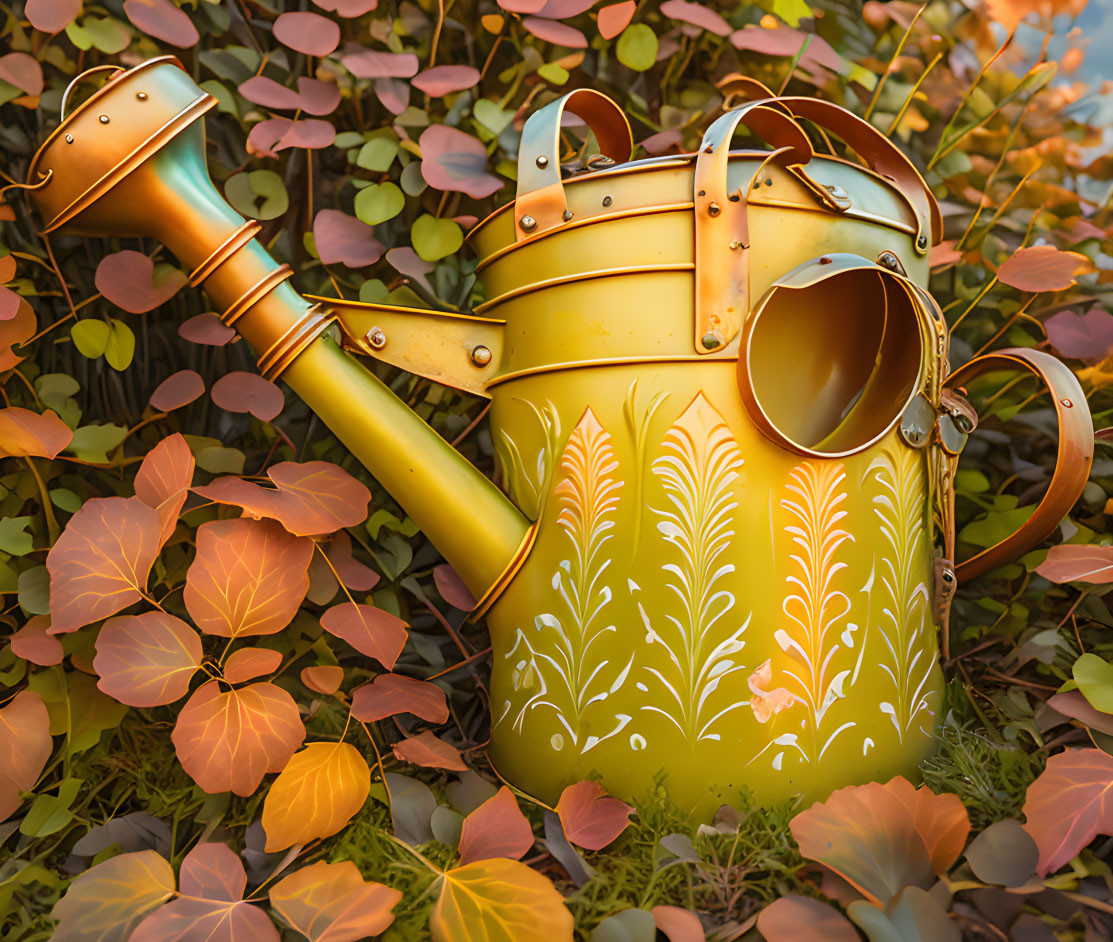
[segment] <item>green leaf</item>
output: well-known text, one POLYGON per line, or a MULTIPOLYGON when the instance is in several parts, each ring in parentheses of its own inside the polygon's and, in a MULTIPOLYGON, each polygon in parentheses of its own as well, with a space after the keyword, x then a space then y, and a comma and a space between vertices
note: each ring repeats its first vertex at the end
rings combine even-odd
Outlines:
POLYGON ((96 359, 104 355, 112 327, 104 321, 90 318, 81 320, 72 325, 70 331, 71 337, 79 352, 84 356, 90 359, 96 359))
POLYGON ((812 18, 815 14, 804 0, 774 0, 772 12, 786 22, 789 26, 797 27, 801 19, 812 18))
POLYGON ((356 162, 358 166, 375 172, 381 173, 388 170, 398 154, 400 147, 398 141, 385 137, 375 137, 365 143, 360 149, 356 162))
POLYGON ((658 39, 650 27, 643 23, 636 23, 627 27, 619 37, 616 44, 616 56, 622 64, 635 71, 646 71, 654 65, 658 50, 658 39))
POLYGON ((49 495, 51 500, 54 505, 63 510, 72 513, 76 513, 83 503, 81 499, 76 493, 69 489, 65 488, 57 488, 49 490, 49 495))
POLYGON ((18 517, 6 517, 0 518, 0 550, 14 556, 24 556, 33 548, 32 536, 25 531, 33 518, 29 516, 22 516, 18 517))
POLYGON ((225 194, 234 208, 244 216, 265 220, 276 218, 286 212, 289 204, 287 191, 281 177, 272 170, 258 170, 247 173, 237 173, 230 177, 225 185, 225 194))
POLYGON ((113 55, 122 51, 131 42, 131 33, 125 24, 110 17, 85 17, 80 20, 80 26, 76 20, 65 27, 66 35, 78 49, 87 50, 94 47, 103 52, 113 55))
POLYGON ((359 191, 354 199, 354 208, 356 217, 368 225, 376 225, 391 219, 398 215, 405 207, 405 196, 396 184, 389 182, 385 182, 380 184, 373 184, 359 191))
POLYGON ((76 429, 70 442, 65 450, 72 453, 78 458, 95 463, 108 463, 108 453, 112 451, 124 440, 128 431, 126 427, 110 424, 102 425, 85 425, 76 429))
POLYGON ((1093 653, 1085 653, 1074 664, 1072 674, 1082 693, 1094 708, 1105 713, 1113 713, 1113 665, 1093 653))
POLYGON ((29 615, 44 614, 49 614, 50 609, 49 600, 49 576, 45 565, 40 565, 24 571, 19 574, 17 584, 17 595, 18 601, 24 612, 29 615))
POLYGON ((424 261, 433 262, 459 251, 463 243, 463 234, 458 224, 449 219, 438 219, 429 214, 424 214, 416 220, 411 229, 411 237, 413 248, 424 261))
POLYGON ((559 65, 555 63, 548 63, 538 67, 537 74, 551 84, 559 85, 563 85, 569 80, 570 76, 569 72, 559 65))
POLYGON ((56 833, 67 825, 74 818, 70 809, 83 783, 81 779, 70 779, 63 780, 56 795, 37 795, 22 822, 19 829, 22 834, 29 837, 43 837, 56 833))
POLYGON ((962 935, 956 922, 951 919, 931 894, 917 886, 908 886, 889 905, 884 911, 864 900, 853 901, 847 908, 847 914, 866 934, 870 942, 961 942, 962 935))
POLYGON ((246 457, 243 452, 237 449, 217 446, 200 449, 196 454, 197 465, 204 470, 214 474, 242 474, 246 457))
POLYGON ((110 331, 105 348, 104 355, 107 362, 116 371, 121 372, 129 366, 133 357, 135 346, 134 332, 122 321, 117 319, 110 319, 110 331))
POLYGON ((480 124, 496 136, 501 133, 513 118, 515 112, 502 110, 495 102, 485 98, 481 98, 476 101, 472 109, 473 116, 480 124))

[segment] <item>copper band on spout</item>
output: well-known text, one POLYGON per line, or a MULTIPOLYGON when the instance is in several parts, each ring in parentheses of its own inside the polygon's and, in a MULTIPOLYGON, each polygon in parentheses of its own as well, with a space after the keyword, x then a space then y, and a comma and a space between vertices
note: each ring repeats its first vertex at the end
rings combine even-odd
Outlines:
POLYGON ((283 264, 267 273, 262 279, 242 294, 237 300, 233 302, 220 318, 227 326, 231 326, 247 311, 270 292, 292 276, 293 271, 289 265, 283 264))
POLYGON ((269 348, 260 356, 257 364, 260 374, 267 380, 276 381, 289 364, 314 340, 337 319, 337 315, 330 309, 325 309, 319 302, 307 309, 298 320, 273 342, 269 348))
POLYGON ((201 262, 189 277, 189 282, 190 287, 196 287, 213 274, 218 267, 226 261, 241 248, 250 242, 263 228, 257 220, 249 220, 231 234, 225 241, 215 248, 205 260, 201 262))

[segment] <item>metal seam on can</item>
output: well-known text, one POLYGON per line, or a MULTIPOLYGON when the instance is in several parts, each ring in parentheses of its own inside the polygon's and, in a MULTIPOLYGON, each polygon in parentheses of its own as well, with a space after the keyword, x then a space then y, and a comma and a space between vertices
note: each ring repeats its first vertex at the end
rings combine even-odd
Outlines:
POLYGON ((270 271, 259 281, 248 289, 236 299, 219 318, 229 327, 253 306, 269 293, 292 276, 293 270, 289 265, 283 264, 270 271))
POLYGON ((527 531, 518 549, 504 570, 477 602, 475 606, 468 614, 469 619, 474 620, 483 616, 498 599, 523 566, 535 543, 540 521, 533 522, 527 531))
POLYGON ((653 355, 604 358, 588 360, 567 361, 562 363, 548 363, 542 366, 532 367, 496 376, 485 384, 486 389, 511 381, 552 372, 557 372, 569 370, 638 364, 671 363, 719 362, 732 363, 738 360, 737 351, 726 354, 711 355, 681 354, 669 356, 653 355))
POLYGON ((263 228, 257 220, 248 220, 231 234, 227 239, 211 252, 207 258, 198 265, 190 276, 188 282, 191 287, 196 287, 213 274, 214 271, 237 251, 252 240, 263 228))

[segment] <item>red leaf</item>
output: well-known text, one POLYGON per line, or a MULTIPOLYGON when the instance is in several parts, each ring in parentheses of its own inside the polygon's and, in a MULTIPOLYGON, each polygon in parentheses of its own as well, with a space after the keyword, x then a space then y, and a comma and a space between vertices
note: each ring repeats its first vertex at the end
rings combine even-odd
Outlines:
POLYGON ((600 35, 605 39, 611 39, 619 35, 629 24, 636 10, 636 0, 625 0, 625 2, 616 3, 601 8, 598 13, 597 23, 600 35))
MULTIPOLYGON (((141 314, 155 309, 173 297, 187 282, 186 276, 176 269, 164 268, 156 278, 153 261, 142 253, 130 250, 125 250, 103 257, 97 267, 94 280, 97 290, 108 300, 124 310, 134 314, 141 314)), ((128 0, 138 4, 141 0, 128 0)), ((158 0, 168 4, 170 0, 158 0)), ((175 7, 182 16, 187 16, 175 7)))
POLYGON ((138 707, 151 707, 175 702, 188 692, 191 679, 200 666, 204 654, 197 631, 180 619, 160 611, 152 611, 135 616, 116 617, 107 621, 97 636, 93 668, 99 676, 97 686, 106 694, 123 703, 138 707))
POLYGON ((586 36, 579 30, 566 24, 547 19, 531 16, 527 16, 521 21, 526 30, 543 41, 570 48, 587 48, 586 36))
POLYGON ((795 57, 807 41, 807 47, 800 57, 801 65, 811 67, 820 66, 838 73, 844 66, 842 59, 826 41, 819 36, 788 27, 765 28, 751 25, 731 33, 730 41, 738 50, 751 50, 765 55, 795 57))
POLYGON ((181 48, 193 47, 199 40, 199 33, 187 14, 168 0, 124 0, 124 12, 133 25, 144 33, 169 44, 181 48))
POLYGON ((76 877, 50 915, 59 921, 52 937, 59 942, 109 942, 134 938, 133 931, 145 916, 175 894, 175 874, 169 863, 153 849, 120 854, 95 865, 76 877))
POLYGON ((360 525, 366 518, 370 492, 365 486, 337 465, 323 461, 300 462, 285 462, 272 466, 267 472, 277 489, 266 488, 232 477, 219 478, 208 486, 197 488, 196 492, 211 500, 241 507, 250 516, 275 518, 290 532, 296 535, 322 535, 347 527, 360 525))
POLYGON ((222 346, 228 343, 237 335, 233 328, 225 326, 213 312, 206 312, 190 318, 179 325, 178 334, 184 339, 191 342, 211 346, 222 346))
POLYGON ((1059 869, 1078 854, 1099 834, 1113 836, 1113 757, 1098 749, 1072 749, 1049 757, 1045 771, 1028 787, 1024 809, 1026 820, 1025 828, 1035 841, 1039 849, 1037 872, 1041 877, 1059 869))
POLYGON ((17 407, 0 408, 0 457, 43 457, 53 459, 70 443, 73 433, 65 423, 52 411, 48 410, 41 414, 17 407))
POLYGON ((278 157, 276 147, 278 143, 292 126, 293 122, 289 119, 284 117, 275 117, 258 122, 252 127, 248 135, 246 143, 246 149, 249 154, 267 157, 278 157))
POLYGON ((211 391, 211 398, 216 405, 230 412, 239 413, 250 413, 261 421, 268 422, 275 418, 281 411, 284 405, 284 397, 278 386, 257 374, 240 371, 232 371, 219 378, 213 385, 211 391))
MULTIPOLYGON (((670 942, 704 942, 706 937, 698 916, 693 912, 678 907, 666 905, 657 905, 651 910, 657 929, 666 935, 670 942)), ((840 942, 836 938, 829 942, 840 942)))
POLYGON ((1061 356, 1080 359, 1097 361, 1113 353, 1113 315, 1096 306, 1082 315, 1070 310, 1060 311, 1046 320, 1044 325, 1049 341, 1061 356))
POLYGON ((64 650, 58 639, 48 633, 50 624, 49 617, 45 615, 36 615, 29 619, 27 623, 10 637, 11 649, 16 656, 40 666, 51 666, 61 663, 64 657, 64 650))
POLYGON ((546 0, 498 0, 498 5, 503 9, 510 13, 531 14, 539 12, 545 5, 546 0))
POLYGON ((442 598, 454 607, 463 611, 470 611, 475 608, 476 602, 456 571, 449 564, 443 564, 435 567, 433 571, 435 585, 442 598))
POLYGON ((486 198, 503 187, 503 181, 487 172, 487 153, 482 143, 473 137, 454 128, 435 123, 423 131, 419 139, 419 145, 422 155, 421 170, 423 177, 428 184, 438 190, 463 192, 476 199, 486 198))
POLYGON ((273 79, 260 75, 255 75, 240 84, 238 88, 239 93, 249 101, 269 109, 286 110, 297 110, 301 108, 301 96, 296 92, 273 79))
POLYGON ((963 257, 962 253, 955 248, 955 243, 952 239, 932 246, 928 253, 929 267, 933 270, 951 265, 961 261, 963 257))
POLYGON ((91 498, 78 510, 48 554, 46 563, 50 578, 51 634, 66 633, 113 615, 142 598, 150 570, 158 553, 161 528, 159 514, 137 497, 127 498, 91 498))
MULTIPOLYGON (((341 101, 341 93, 339 87, 333 82, 303 77, 299 77, 298 81, 300 108, 307 113, 320 116, 332 113, 341 101)), ((283 14, 284 17, 298 14, 283 14)), ((308 17, 316 14, 307 13, 308 17)))
POLYGON ((319 119, 307 119, 292 122, 275 145, 275 150, 279 151, 292 147, 297 147, 309 149, 318 149, 330 146, 334 142, 336 135, 334 126, 327 121, 319 119))
POLYGON ((339 530, 333 535, 328 551, 328 558, 343 584, 349 589, 361 592, 371 591, 380 580, 380 575, 353 557, 351 536, 344 530, 339 530))
POLYGON ((317 6, 328 11, 334 11, 340 16, 346 18, 361 16, 376 9, 378 0, 313 0, 317 6))
POLYGON ((465 65, 443 65, 424 70, 412 80, 412 85, 431 97, 441 97, 456 92, 472 88, 478 83, 481 74, 474 67, 465 65))
POLYGON ((200 631, 224 637, 234 637, 272 634, 290 625, 309 587, 308 566, 313 553, 312 541, 291 535, 273 521, 240 519, 206 522, 197 530, 197 554, 187 573, 183 602, 200 631))
POLYGON ((997 277, 999 281, 1023 291, 1038 292, 1063 290, 1074 284, 1076 274, 1082 271, 1092 270, 1093 265, 1088 257, 1080 253, 1060 250, 1050 245, 1038 245, 1019 249, 998 268, 997 277))
POLYGON ((365 882, 358 868, 350 861, 331 863, 320 861, 301 869, 278 882, 269 892, 270 903, 289 925, 313 942, 352 942, 382 933, 394 920, 392 909, 400 900, 402 893, 375 882, 365 882))
POLYGON ((49 730, 49 715, 41 697, 33 691, 21 690, 4 706, 0 708, 0 821, 4 821, 18 809, 22 801, 20 793, 32 790, 53 751, 53 743, 49 730))
POLYGON ((615 798, 608 797, 602 786, 593 781, 582 781, 564 789, 555 809, 559 817, 566 836, 571 843, 588 850, 600 850, 616 839, 629 824, 629 817, 634 811, 633 807, 615 798))
POLYGON ((60 32, 75 19, 82 9, 82 0, 27 0, 24 10, 24 14, 34 28, 43 32, 52 33, 60 32))
POLYGON ((375 239, 373 228, 355 218, 337 210, 328 209, 319 211, 314 221, 313 232, 317 252, 322 262, 327 265, 340 263, 349 268, 361 268, 374 263, 382 257, 386 247, 375 239))
POLYGON ((345 641, 361 653, 376 659, 388 670, 392 669, 406 642, 408 636, 406 622, 387 612, 369 605, 346 602, 331 607, 321 617, 321 624, 324 629, 345 641))
POLYGON ((13 348, 26 342, 35 334, 37 327, 37 318, 29 303, 6 288, 0 288, 0 297, 10 295, 15 298, 16 309, 10 317, 0 320, 0 372, 5 372, 22 362, 25 358, 15 352, 13 348))
POLYGON ((262 682, 222 692, 217 681, 208 681, 193 694, 179 714, 171 737, 182 767, 204 791, 211 793, 230 791, 245 797, 255 792, 266 773, 280 771, 304 740, 305 732, 297 706, 289 694, 272 683, 262 682))
POLYGON ((353 717, 364 722, 375 722, 397 714, 410 713, 429 722, 440 724, 448 719, 449 711, 445 695, 442 689, 434 684, 397 674, 379 674, 371 683, 362 686, 353 691, 351 712, 353 717))
POLYGON ((336 692, 343 680, 344 674, 342 667, 331 665, 317 665, 301 669, 300 676, 302 683, 311 690, 324 695, 330 695, 336 692))
MULTIPOLYGON (((44 83, 41 65, 33 56, 22 52, 14 52, 0 57, 0 79, 6 81, 32 97, 38 97, 42 91, 44 83)), ((30 19, 32 8, 41 4, 33 0, 29 0, 25 7, 25 13, 30 19)), ((11 281, 11 275, 4 277, 0 277, 0 281, 11 281)), ((78 0, 76 8, 80 9, 80 0, 78 0)), ((45 30, 51 32, 55 30, 45 30)))
POLYGON ((372 79, 377 78, 411 78, 417 74, 419 67, 417 56, 411 53, 394 53, 374 51, 369 49, 361 49, 360 51, 343 56, 341 61, 346 69, 358 78, 372 79))
POLYGON ((160 546, 164 545, 173 533, 179 514, 186 499, 195 468, 195 461, 183 436, 179 433, 175 433, 161 442, 144 457, 135 479, 135 495, 144 503, 158 511, 161 523, 160 546))
POLYGON ((462 864, 499 857, 519 859, 534 845, 534 837, 531 825, 522 812, 514 795, 507 786, 502 786, 496 794, 482 804, 464 819, 460 836, 459 849, 462 864))
POLYGON ((411 88, 408 82, 399 79, 391 78, 375 78, 373 82, 373 89, 376 96, 387 110, 396 115, 402 114, 409 105, 411 88))
POLYGON ((664 15, 673 19, 693 25, 722 37, 729 36, 733 29, 728 22, 718 13, 702 4, 691 2, 687 0, 666 0, 660 7, 660 12, 664 15))
POLYGON ((223 670, 224 679, 229 683, 237 684, 271 673, 278 669, 283 659, 281 651, 255 647, 246 647, 233 652, 226 661, 223 670))
POLYGON ((467 767, 456 748, 438 738, 431 731, 426 731, 417 736, 408 738, 393 746, 393 753, 397 759, 425 767, 458 771, 467 771, 467 767))
POLYGON ((288 47, 306 55, 317 56, 327 56, 337 48, 340 38, 340 30, 337 23, 319 14, 311 12, 289 12, 280 14, 273 24, 273 33, 276 39, 288 47))
POLYGON ((850 922, 834 908, 815 899, 794 894, 790 894, 773 902, 758 914, 757 929, 768 942, 858 942, 860 937, 850 922))
POLYGON ((201 376, 195 371, 187 369, 172 374, 160 383, 151 395, 148 403, 159 412, 168 412, 186 405, 194 401, 204 393, 205 385, 201 376))
POLYGON ((564 19, 577 16, 591 9, 595 4, 596 0, 546 0, 544 6, 536 12, 541 17, 551 19, 564 19))
POLYGON ((1093 584, 1105 584, 1113 581, 1113 546, 1086 544, 1061 544, 1051 547, 1044 561, 1036 567, 1035 572, 1050 581, 1058 583, 1073 582, 1083 582, 1093 584))

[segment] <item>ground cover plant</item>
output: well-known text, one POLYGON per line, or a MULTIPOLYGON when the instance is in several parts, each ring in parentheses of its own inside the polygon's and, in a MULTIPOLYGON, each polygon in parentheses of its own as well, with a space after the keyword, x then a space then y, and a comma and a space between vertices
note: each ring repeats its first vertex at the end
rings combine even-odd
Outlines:
MULTIPOLYGON (((24 196, 12 189, 0 205, 0 929, 4 940, 246 940, 465 939, 718 940, 1099 940, 1113 937, 1113 538, 1113 433, 1100 432, 1091 483, 1049 545, 959 590, 950 619, 945 725, 918 784, 901 779, 841 790, 816 807, 755 808, 744 795, 696 829, 669 807, 658 782, 632 807, 581 781, 549 809, 501 784, 483 759, 488 724, 485 629, 465 619, 473 600, 406 516, 282 384, 269 384, 160 245, 41 236, 24 196)), ((1113 283, 1109 89, 1082 68, 1107 51, 1080 26, 1086 0, 933 0, 930 4, 776 0, 749 3, 559 0, 315 0, 295 6, 260 0, 21 0, 4 4, 0 33, 0 173, 12 184, 56 122, 64 88, 83 69, 173 53, 220 104, 207 123, 209 164, 217 185, 241 213, 263 222, 262 239, 303 292, 465 310, 481 298, 462 238, 468 227, 509 196, 523 117, 568 89, 584 86, 607 92, 631 115, 641 155, 694 149, 706 124, 737 100, 740 74, 784 93, 826 96, 868 118, 913 157, 942 202, 946 240, 932 251, 932 289, 953 329, 952 366, 1004 345, 1038 346, 1063 356, 1082 382, 1100 430, 1113 410, 1113 283)), ((1018 376, 972 389, 982 419, 956 479, 963 550, 992 545, 1031 513, 1055 462, 1055 413, 1042 388, 1018 376)), ((435 428, 488 471, 492 449, 478 401, 382 366, 372 367, 435 428)))

